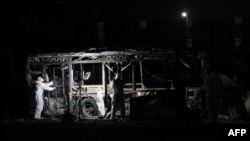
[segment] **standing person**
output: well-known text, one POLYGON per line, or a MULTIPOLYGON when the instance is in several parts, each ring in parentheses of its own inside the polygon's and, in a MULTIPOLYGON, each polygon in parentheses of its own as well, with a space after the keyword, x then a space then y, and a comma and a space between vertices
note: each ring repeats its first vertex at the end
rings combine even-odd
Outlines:
POLYGON ((55 90, 55 87, 49 87, 54 84, 53 83, 52 81, 48 83, 44 83, 43 81, 44 81, 42 77, 43 76, 37 76, 35 84, 35 98, 36 106, 34 115, 34 119, 41 119, 41 114, 43 110, 44 103, 43 98, 43 94, 44 90, 51 91, 55 90))
POLYGON ((206 107, 208 115, 209 120, 209 124, 216 124, 217 119, 220 109, 220 101, 222 93, 223 88, 221 80, 218 75, 216 71, 214 69, 210 68, 208 71, 208 73, 205 84, 206 96, 206 107))
POLYGON ((120 107, 121 119, 124 119, 125 117, 125 106, 124 97, 123 84, 120 73, 118 72, 116 72, 114 77, 110 84, 112 92, 111 101, 111 120, 114 120, 116 116, 117 107, 119 106, 120 107))

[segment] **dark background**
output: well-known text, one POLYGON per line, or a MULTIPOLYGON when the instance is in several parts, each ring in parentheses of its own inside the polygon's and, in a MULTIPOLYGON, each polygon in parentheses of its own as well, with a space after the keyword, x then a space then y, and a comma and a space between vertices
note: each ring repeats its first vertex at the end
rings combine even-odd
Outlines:
MULTIPOLYGON (((250 13, 248 1, 232 0, 189 1, 185 0, 163 1, 150 0, 128 1, 124 0, 116 1, 103 1, 99 0, 83 1, 77 0, 73 1, 65 0, 15 0, 13 1, 6 1, 1 4, 1 40, 1 80, 7 92, 13 94, 5 95, 9 100, 14 98, 15 103, 26 104, 26 101, 18 100, 23 98, 23 92, 21 88, 25 87, 25 65, 27 56, 39 53, 68 52, 83 51, 91 47, 101 48, 106 47, 110 49, 116 49, 139 48, 143 49, 160 48, 169 48, 180 51, 185 49, 186 32, 185 19, 181 15, 182 11, 187 11, 192 24, 189 33, 193 41, 192 49, 197 50, 224 50, 232 48, 237 51, 236 56, 249 49, 250 29, 250 13), (242 44, 238 47, 234 47, 234 37, 242 37, 242 44), (242 24, 236 25, 234 21, 236 17, 242 17, 242 24), (103 40, 98 40, 98 31, 102 31, 103 35, 103 40), (98 28, 99 23, 103 23, 103 29, 98 28), (146 25, 141 25, 141 21, 146 21, 146 25), (19 87, 13 90, 13 87, 19 87)), ((6 103, 3 102, 2 111, 6 108, 6 103)))
MULTIPOLYGON (((250 35, 250 9, 249 1, 245 0, 191 0, 136 0, 132 1, 122 0, 117 1, 97 0, 85 1, 87 0, 8 0, 1 3, 1 85, 1 118, 8 119, 25 118, 28 112, 28 95, 25 80, 25 65, 27 56, 38 53, 67 52, 83 51, 91 47, 101 48, 105 47, 113 49, 142 48, 140 49, 163 48, 169 48, 180 51, 185 49, 186 32, 185 19, 181 16, 181 12, 187 11, 190 19, 192 19, 192 27, 190 33, 193 40, 193 50, 204 50, 221 51, 233 48, 237 55, 246 54, 250 47, 249 43, 250 35), (103 29, 104 39, 98 41, 98 23, 103 23, 103 29), (241 44, 237 49, 234 45, 234 37, 239 36, 243 39, 241 44), (235 17, 242 17, 243 23, 239 25, 234 24, 235 17), (146 21, 146 26, 141 26, 141 21, 146 21)), ((129 132, 133 135, 152 137, 152 135, 168 137, 163 134, 153 134, 154 130, 164 131, 176 137, 180 135, 205 135, 210 137, 210 133, 217 135, 227 136, 228 130, 233 127, 226 126, 221 128, 208 128, 204 126, 198 128, 190 124, 183 129, 183 124, 176 122, 163 124, 161 123, 146 123, 143 127, 141 123, 122 124, 115 126, 102 126, 98 128, 93 128, 92 124, 85 123, 81 128, 85 131, 92 129, 87 134, 89 138, 96 137, 96 134, 88 134, 96 132, 96 129, 101 132, 108 129, 106 136, 99 136, 100 139, 110 139, 109 131, 115 131, 121 135, 118 129, 125 129, 134 128, 129 132), (142 129, 142 132, 138 133, 135 129, 142 129), (160 128, 167 128, 165 131, 160 128)), ((1 126, 1 133, 5 134, 4 139, 8 139, 17 135, 24 138, 34 138, 28 134, 22 134, 22 132, 33 132, 36 136, 40 136, 41 131, 51 137, 57 138, 59 137, 64 138, 70 130, 71 135, 66 137, 82 137, 82 132, 77 124, 66 124, 66 126, 53 126, 56 124, 40 124, 33 130, 34 124, 27 124, 20 123, 11 125, 1 126), (48 135, 48 127, 50 132, 48 135)), ((42 138, 48 139, 46 135, 42 138)), ((128 135, 127 139, 132 139, 128 135)))
POLYGON ((234 17, 243 17, 243 22, 242 26, 244 41, 244 46, 249 46, 249 19, 250 15, 248 2, 239 0, 225 0, 195 1, 180 0, 170 1, 159 1, 151 0, 127 1, 123 0, 117 1, 104 1, 98 0, 86 1, 74 0, 76 1, 62 0, 17 0, 15 1, 8 1, 2 4, 3 10, 1 18, 1 28, 3 49, 14 51, 26 49, 31 52, 39 52, 47 50, 52 51, 63 51, 82 50, 90 46, 105 46, 117 48, 121 47, 126 48, 145 48, 160 47, 168 48, 172 47, 176 48, 180 48, 184 47, 185 33, 185 19, 181 16, 181 12, 187 11, 193 24, 192 29, 192 34, 194 42, 194 47, 199 48, 228 48, 233 47, 233 40, 236 28, 234 21, 234 17), (103 25, 104 39, 103 44, 98 44, 98 25, 101 21, 103 25), (140 22, 144 20, 148 23, 145 28, 140 28, 140 22))
POLYGON ((250 27, 250 15, 249 4, 247 1, 235 0, 222 0, 198 1, 178 0, 166 1, 150 0, 128 1, 124 0, 116 1, 109 1, 97 0, 85 1, 77 0, 73 1, 67 0, 16 0, 2 2, 1 7, 1 76, 1 80, 6 91, 3 100, 1 107, 1 112, 14 110, 22 112, 24 106, 15 106, 28 104, 23 88, 25 88, 25 65, 27 56, 39 53, 68 52, 83 51, 91 47, 101 48, 105 47, 111 49, 125 49, 132 48, 134 49, 169 48, 180 51, 186 49, 185 45, 186 33, 185 18, 181 17, 181 12, 188 11, 189 20, 192 20, 192 27, 188 29, 190 36, 193 40, 192 50, 206 50, 221 51, 231 49, 236 52, 232 57, 239 56, 247 50, 249 51, 250 27), (235 47, 234 42, 235 37, 242 38, 241 46, 235 47), (242 24, 235 25, 235 17, 242 17, 242 24), (103 40, 98 40, 98 33, 101 30, 103 34, 103 40), (99 28, 100 23, 103 23, 103 29, 99 28), (14 101, 10 105, 9 101, 14 101))

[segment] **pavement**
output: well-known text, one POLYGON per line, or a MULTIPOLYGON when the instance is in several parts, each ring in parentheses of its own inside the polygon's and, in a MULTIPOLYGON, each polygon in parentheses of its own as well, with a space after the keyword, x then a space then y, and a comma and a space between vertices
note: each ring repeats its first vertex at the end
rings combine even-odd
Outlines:
POLYGON ((1 141, 16 139, 28 139, 33 140, 37 138, 42 139, 50 140, 69 139, 80 139, 84 140, 88 139, 95 140, 115 140, 119 139, 126 140, 134 140, 134 138, 145 139, 163 140, 176 138, 175 139, 187 138, 185 139, 210 139, 223 140, 228 137, 230 130, 241 129, 246 129, 246 133, 242 137, 250 137, 250 121, 246 120, 218 120, 217 124, 213 125, 208 124, 207 120, 193 121, 195 120, 178 120, 174 119, 154 120, 133 120, 129 119, 112 121, 107 119, 97 118, 82 119, 74 118, 67 120, 61 117, 51 117, 40 120, 35 120, 28 118, 23 118, 5 119, 1 120, 1 141))

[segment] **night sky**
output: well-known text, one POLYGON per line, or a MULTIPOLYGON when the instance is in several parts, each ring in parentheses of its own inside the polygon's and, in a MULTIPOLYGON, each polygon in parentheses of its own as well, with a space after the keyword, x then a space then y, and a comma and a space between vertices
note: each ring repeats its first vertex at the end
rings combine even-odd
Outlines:
POLYGON ((249 47, 250 29, 250 15, 249 4, 247 1, 235 0, 221 0, 197 1, 179 0, 167 1, 153 0, 127 1, 123 0, 119 1, 105 1, 97 0, 85 1, 77 0, 73 1, 65 0, 17 0, 13 1, 6 1, 2 3, 1 26, 1 33, 2 37, 1 46, 1 55, 3 63, 9 66, 13 61, 15 65, 9 68, 17 68, 17 64, 21 65, 25 60, 26 55, 51 52, 67 52, 82 51, 92 47, 105 47, 114 49, 129 48, 142 48, 146 49, 155 48, 162 48, 181 49, 185 48, 186 32, 185 21, 180 12, 187 11, 190 19, 192 20, 192 27, 190 33, 193 43, 193 48, 204 49, 232 48, 234 46, 235 30, 239 28, 241 32, 240 35, 243 38, 242 47, 249 47), (234 17, 242 17, 243 23, 238 27, 234 24, 234 17), (103 31, 103 40, 98 40, 98 31, 103 31), (102 30, 97 27, 100 23, 104 24, 102 30), (3 61, 7 58, 11 58, 9 62, 3 61), (18 61, 22 61, 22 63, 15 63, 18 61))
MULTIPOLYGON (((143 48, 161 47, 171 48, 169 47, 180 48, 184 47, 185 33, 185 20, 181 16, 181 12, 187 11, 189 15, 189 19, 193 19, 193 35, 196 42, 196 47, 201 48, 206 45, 201 43, 205 40, 215 40, 217 35, 224 40, 220 43, 210 43, 210 46, 227 46, 231 44, 225 42, 232 39, 233 25, 234 17, 241 16, 244 20, 246 26, 249 22, 249 5, 247 1, 231 0, 190 1, 186 0, 164 1, 147 0, 133 1, 104 1, 98 0, 86 1, 52 0, 18 0, 14 1, 8 1, 2 4, 3 10, 1 20, 2 25, 1 28, 2 32, 4 49, 15 51, 20 49, 20 47, 30 50, 30 52, 40 52, 49 46, 51 47, 46 51, 69 51, 73 50, 79 51, 89 47, 103 46, 107 46, 111 48, 134 48, 138 47, 143 48), (98 43, 98 25, 101 21, 104 25, 103 29, 104 35, 103 45, 98 43), (141 29, 140 25, 140 21, 146 21, 146 27, 141 29)), ((249 36, 249 25, 245 30, 248 38, 249 36)))

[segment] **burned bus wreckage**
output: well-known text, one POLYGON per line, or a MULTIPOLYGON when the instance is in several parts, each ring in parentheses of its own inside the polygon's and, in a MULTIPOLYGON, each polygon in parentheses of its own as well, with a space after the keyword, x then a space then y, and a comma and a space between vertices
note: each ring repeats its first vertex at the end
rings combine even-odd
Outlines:
MULTIPOLYGON (((51 116, 58 116, 67 114, 71 114, 78 118, 106 118, 111 108, 111 101, 110 97, 111 91, 109 86, 114 74, 117 65, 121 65, 121 74, 124 85, 125 102, 126 116, 135 119, 166 118, 175 118, 180 116, 187 111, 198 111, 202 114, 205 107, 205 93, 203 87, 206 68, 206 56, 204 52, 189 53, 183 53, 179 56, 173 50, 162 50, 158 49, 150 50, 103 50, 93 50, 79 52, 40 54, 27 57, 26 74, 27 85, 31 88, 29 109, 30 113, 34 112, 34 105, 32 87, 36 75, 42 75, 46 83, 53 80, 56 90, 50 92, 44 91, 44 105, 43 114, 51 116), (191 58, 193 64, 192 71, 184 71, 191 68, 185 60, 185 56, 191 58)), ((231 107, 229 111, 225 113, 233 118, 242 117, 246 112, 246 108, 241 104, 245 105, 243 101, 231 107)), ((116 115, 120 114, 118 109, 116 115)))
MULTIPOLYGON (((145 81, 143 75, 149 75, 152 73, 142 65, 147 62, 147 65, 159 63, 155 65, 159 68, 153 68, 160 70, 157 72, 163 72, 164 64, 173 58, 173 53, 169 51, 167 52, 163 52, 141 51, 129 50, 127 51, 114 51, 92 52, 63 53, 55 54, 39 54, 35 56, 29 56, 27 62, 27 81, 29 86, 32 87, 32 81, 34 80, 34 76, 40 74, 45 78, 45 82, 52 81, 54 82, 57 89, 53 92, 47 92, 44 94, 46 106, 44 108, 45 113, 55 115, 62 114, 66 111, 82 117, 94 117, 92 116, 104 117, 110 109, 110 100, 109 96, 110 92, 109 84, 113 75, 113 70, 117 64, 121 65, 122 78, 125 84, 124 88, 126 100, 126 113, 129 114, 129 110, 130 104, 129 99, 136 96, 150 94, 157 91, 164 90, 165 88, 164 83, 158 83, 161 85, 156 85, 157 82, 153 82, 147 83, 153 86, 145 86, 145 81)), ((164 82, 164 77, 163 73, 151 76, 164 82)), ((31 111, 33 106, 31 101, 30 107, 31 111)))

